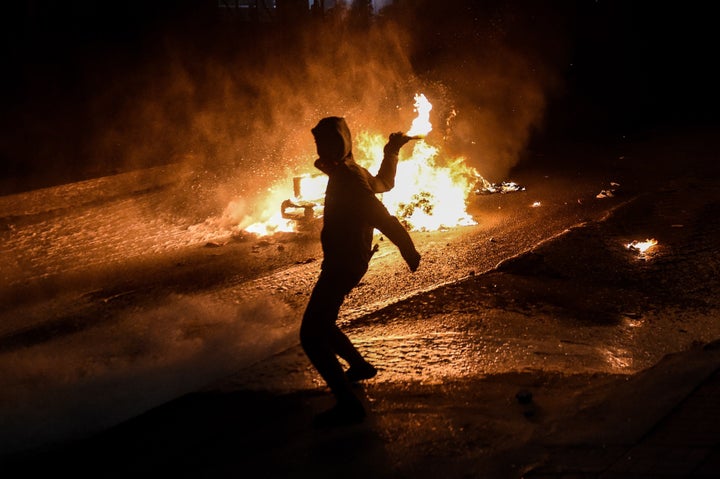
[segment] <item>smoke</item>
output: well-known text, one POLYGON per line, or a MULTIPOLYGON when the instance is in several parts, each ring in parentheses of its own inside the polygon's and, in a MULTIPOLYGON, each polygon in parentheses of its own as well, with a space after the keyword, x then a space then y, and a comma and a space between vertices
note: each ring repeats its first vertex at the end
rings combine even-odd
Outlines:
POLYGON ((165 304, 132 314, 107 327, 100 326, 79 335, 30 348, 2 354, 0 360, 0 450, 7 453, 87 435, 111 426, 179 396, 197 390, 285 347, 295 341, 294 319, 288 306, 277 301, 254 300, 232 305, 207 296, 170 298, 165 304))
POLYGON ((565 55, 559 18, 563 13, 536 12, 527 5, 509 6, 503 3, 451 2, 420 2, 387 9, 371 21, 356 18, 347 10, 319 19, 297 19, 292 23, 224 28, 213 25, 216 31, 198 45, 197 35, 166 34, 155 54, 139 68, 116 78, 94 105, 101 112, 114 111, 93 144, 93 158, 120 158, 127 169, 155 162, 178 162, 196 187, 213 190, 205 205, 208 210, 221 210, 235 198, 242 197, 249 205, 272 184, 313 170, 314 148, 309 130, 324 115, 346 116, 353 132, 368 131, 384 134, 406 129, 412 120, 414 93, 424 91, 434 106, 434 124, 441 126, 429 140, 441 140, 448 155, 464 157, 486 177, 498 180, 517 164, 533 133, 541 128, 548 93, 560 85, 554 71, 565 55))
POLYGON ((334 8, 321 19, 302 14, 265 23, 238 21, 229 10, 210 6, 178 16, 181 20, 152 23, 133 42, 90 45, 57 70, 65 72, 61 86, 45 85, 54 74, 38 68, 37 77, 29 77, 24 91, 36 104, 17 104, 15 111, 22 111, 22 135, 9 135, 0 146, 14 163, 41 175, 46 171, 57 181, 65 181, 64 175, 97 176, 163 164, 176 164, 181 176, 179 193, 192 187, 203 191, 195 205, 205 211, 221 211, 233 198, 242 197, 250 204, 263 189, 283 178, 312 171, 314 148, 309 130, 324 115, 346 116, 354 134, 364 130, 385 135, 407 128, 413 118, 413 94, 423 91, 433 104, 433 123, 440 129, 429 140, 442 140, 449 155, 463 156, 484 175, 496 180, 516 164, 533 133, 541 127, 548 94, 559 86, 556 74, 567 57, 562 7, 545 7, 535 2, 473 2, 465 0, 442 2, 423 0, 415 2, 379 2, 372 17, 363 16, 360 8, 334 8), (22 143, 9 153, 12 141, 22 143))
POLYGON ((189 38, 172 36, 165 39, 162 53, 132 73, 133 81, 124 76, 115 79, 95 105, 99 112, 115 111, 94 143, 92 157, 122 157, 125 168, 143 166, 157 161, 181 163, 181 169, 193 170, 192 181, 211 185, 224 192, 214 199, 218 208, 234 196, 252 197, 277 180, 311 170, 314 148, 309 131, 322 116, 345 115, 355 131, 369 128, 389 134, 407 124, 412 114, 412 98, 417 88, 407 54, 408 41, 402 29, 390 21, 380 21, 360 27, 345 15, 289 25, 272 25, 256 30, 247 25, 243 31, 226 31, 214 35, 210 49, 201 49, 189 43, 189 38), (405 100, 405 105, 398 107, 399 100, 405 100))
POLYGON ((421 1, 412 20, 416 45, 413 62, 423 79, 442 85, 444 105, 439 105, 443 116, 435 123, 445 124, 443 149, 451 155, 462 156, 486 178, 501 181, 521 161, 534 135, 543 131, 547 102, 560 91, 562 84, 560 75, 569 56, 567 17, 563 8, 544 8, 537 2, 475 2, 456 0, 448 2, 421 1))
MULTIPOLYGON (((101 174, 171 163, 176 184, 165 207, 202 218, 225 211, 233 222, 252 215, 252 208, 271 185, 311 171, 315 152, 310 129, 325 115, 345 116, 355 136, 362 131, 385 134, 408 129, 413 117, 414 93, 423 92, 433 104, 433 131, 427 139, 452 157, 462 156, 489 180, 500 180, 518 163, 534 132, 541 127, 548 98, 559 86, 557 73, 567 54, 561 10, 521 3, 454 1, 397 2, 371 20, 342 12, 322 18, 298 18, 292 23, 248 24, 203 19, 156 33, 126 56, 95 54, 74 89, 82 102, 43 114, 43 102, 16 127, 33 126, 16 140, 39 156, 37 172, 47 165, 84 164, 84 174, 101 174)), ((223 304, 211 298, 181 297, 166 305, 128 317, 114 329, 96 328, 83 335, 0 356, 0 441, 3 451, 80 434, 112 424, 170 398, 198 388, 264 355, 291 336, 284 304, 223 304)), ((38 75, 34 89, 41 91, 44 86, 38 75)), ((54 89, 41 100, 51 102, 54 89)), ((13 111, 25 110, 24 105, 16 104, 13 111)), ((10 144, 9 134, 0 146, 10 144)))

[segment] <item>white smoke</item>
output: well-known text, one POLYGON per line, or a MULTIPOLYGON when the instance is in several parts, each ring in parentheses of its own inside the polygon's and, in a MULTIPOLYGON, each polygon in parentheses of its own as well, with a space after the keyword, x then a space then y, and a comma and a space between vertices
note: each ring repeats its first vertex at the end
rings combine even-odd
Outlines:
POLYGON ((110 326, 93 328, 85 333, 0 355, 0 451, 8 453, 84 436, 111 426, 179 396, 202 388, 284 347, 295 339, 292 313, 285 303, 263 299, 241 304, 228 304, 209 297, 183 297, 173 298, 161 306, 135 313, 110 326))

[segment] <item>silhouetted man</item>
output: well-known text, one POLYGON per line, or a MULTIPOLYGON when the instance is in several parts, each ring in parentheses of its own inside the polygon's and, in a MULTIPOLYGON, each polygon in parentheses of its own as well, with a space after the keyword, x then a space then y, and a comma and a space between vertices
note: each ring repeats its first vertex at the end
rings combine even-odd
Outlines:
POLYGON ((321 242, 324 256, 319 277, 306 307, 300 330, 301 343, 309 359, 326 382, 336 399, 336 406, 317 415, 314 423, 316 427, 360 423, 365 417, 365 408, 352 391, 350 383, 374 377, 377 373, 376 368, 366 361, 348 338, 336 324, 340 308, 346 296, 360 281, 366 272, 372 253, 373 230, 377 229, 393 242, 399 249, 410 270, 414 272, 419 267, 420 257, 409 234, 397 219, 389 213, 376 195, 394 188, 399 149, 411 139, 401 133, 392 133, 384 149, 384 158, 376 176, 355 162, 353 157, 351 133, 344 119, 340 117, 328 117, 323 119, 312 129, 319 158, 314 162, 315 166, 329 176, 325 197, 321 242), (338 356, 349 363, 348 371, 344 372, 338 356))

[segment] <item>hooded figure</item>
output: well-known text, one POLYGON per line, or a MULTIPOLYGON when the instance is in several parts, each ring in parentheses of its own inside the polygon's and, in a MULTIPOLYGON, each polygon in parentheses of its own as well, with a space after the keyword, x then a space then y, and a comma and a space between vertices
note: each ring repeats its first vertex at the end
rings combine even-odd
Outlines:
POLYGON ((412 272, 419 267, 420 257, 411 238, 398 219, 390 214, 375 194, 393 189, 400 148, 410 140, 403 133, 392 133, 384 149, 384 158, 376 176, 355 162, 352 153, 352 140, 350 130, 342 117, 323 118, 312 130, 319 156, 314 165, 329 176, 325 197, 321 242, 324 254, 320 275, 311 295, 303 317, 300 332, 301 343, 308 357, 325 381, 337 400, 336 406, 316 416, 315 425, 321 427, 359 422, 365 417, 364 407, 352 391, 350 383, 374 377, 378 370, 365 360, 336 323, 340 308, 346 296, 360 281, 367 270, 372 253, 373 232, 376 228, 397 246, 412 272), (345 373, 337 356, 344 359, 350 366, 345 373))

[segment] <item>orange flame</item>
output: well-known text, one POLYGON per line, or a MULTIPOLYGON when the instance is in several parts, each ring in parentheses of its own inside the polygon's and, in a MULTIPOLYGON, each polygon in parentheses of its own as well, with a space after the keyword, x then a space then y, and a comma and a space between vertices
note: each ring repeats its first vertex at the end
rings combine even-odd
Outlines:
POLYGON ((407 137, 424 138, 432 129, 432 125, 429 119, 430 112, 432 109, 432 104, 427 99, 424 94, 420 93, 415 95, 414 111, 417 111, 417 116, 413 121, 410 128, 406 134, 407 137))
MULTIPOLYGON (((381 199, 390 213, 396 216, 411 230, 431 231, 446 228, 476 224, 475 220, 466 211, 468 197, 475 185, 482 177, 475 169, 466 165, 463 157, 440 162, 440 150, 421 139, 433 129, 428 117, 432 106, 423 93, 414 96, 417 115, 406 135, 421 140, 414 143, 411 153, 407 157, 406 150, 401 151, 401 159, 398 164, 395 186, 391 191, 382 194, 381 199)), ((270 190, 263 220, 244 227, 245 231, 261 235, 268 235, 275 232, 296 231, 295 221, 282 216, 279 206, 286 200, 301 207, 312 204, 314 218, 321 215, 323 197, 328 177, 324 175, 295 177, 296 183, 293 194, 288 191, 289 186, 278 185, 270 190)), ((383 151, 387 138, 379 134, 360 132, 356 137, 356 146, 359 153, 355 158, 366 158, 357 162, 375 174, 382 163, 383 151)))
MULTIPOLYGON (((395 186, 391 191, 382 194, 382 201, 391 213, 399 218, 409 229, 428 231, 457 226, 477 224, 466 211, 466 202, 468 194, 479 176, 475 170, 465 165, 463 158, 456 159, 445 166, 438 165, 439 149, 428 144, 424 141, 415 142, 409 158, 403 158, 398 164, 395 186)), ((359 136, 359 151, 366 153, 365 157, 375 158, 374 163, 366 167, 372 172, 378 171, 382 158, 382 150, 386 139, 380 135, 371 135, 366 133, 359 136)))
POLYGON ((644 241, 639 241, 635 240, 630 243, 626 244, 626 248, 630 250, 636 251, 641 254, 645 253, 652 247, 658 244, 658 241, 654 239, 647 239, 644 241))

